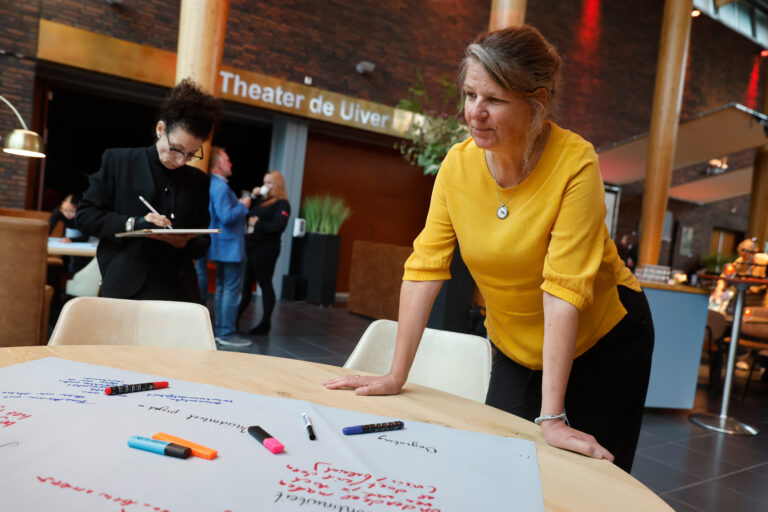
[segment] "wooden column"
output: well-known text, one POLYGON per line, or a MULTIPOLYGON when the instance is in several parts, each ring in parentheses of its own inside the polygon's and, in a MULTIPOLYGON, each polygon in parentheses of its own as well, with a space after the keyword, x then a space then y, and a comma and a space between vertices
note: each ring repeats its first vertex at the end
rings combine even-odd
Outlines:
MULTIPOLYGON (((768 143, 757 148, 753 164, 753 172, 749 208, 747 234, 747 238, 758 237, 758 247, 762 250, 766 241, 766 237, 768 234, 768 143)), ((761 108, 762 113, 768 112, 768 80, 766 80, 766 89, 764 90, 761 108)))
POLYGON ((685 66, 690 32, 692 0, 666 0, 663 20, 653 104, 646 169, 645 188, 643 197, 641 234, 638 259, 638 266, 657 264, 672 168, 674 159, 677 133, 684 81, 685 66))
POLYGON ((524 24, 525 20, 525 15, 527 0, 492 0, 491 11, 489 25, 489 30, 492 31, 501 29, 512 26, 518 26, 524 24))
MULTIPOLYGON (((181 0, 176 71, 176 83, 188 77, 199 83, 204 91, 213 94, 217 94, 217 86, 225 39, 229 0, 181 0)), ((207 172, 211 144, 210 140, 204 143, 205 159, 189 163, 207 172)))

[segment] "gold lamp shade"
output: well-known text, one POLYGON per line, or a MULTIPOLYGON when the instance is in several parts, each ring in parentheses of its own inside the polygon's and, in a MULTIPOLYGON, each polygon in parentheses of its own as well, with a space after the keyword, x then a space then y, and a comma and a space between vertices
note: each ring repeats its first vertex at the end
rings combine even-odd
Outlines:
POLYGON ((15 129, 6 137, 3 149, 4 152, 21 156, 43 158, 45 157, 43 141, 37 133, 29 130, 15 129))

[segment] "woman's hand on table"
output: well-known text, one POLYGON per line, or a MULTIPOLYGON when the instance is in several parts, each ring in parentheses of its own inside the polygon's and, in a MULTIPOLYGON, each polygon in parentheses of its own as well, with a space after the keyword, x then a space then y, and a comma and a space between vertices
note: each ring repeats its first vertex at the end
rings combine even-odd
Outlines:
POLYGON ((614 462, 614 456, 606 449, 599 444, 593 436, 570 427, 560 420, 550 420, 541 422, 542 430, 544 437, 548 444, 556 447, 585 455, 597 459, 605 459, 611 462, 614 462))
POLYGON ((404 383, 389 374, 382 376, 371 376, 349 375, 328 380, 323 382, 324 386, 330 389, 354 389, 356 395, 390 395, 399 393, 404 383))

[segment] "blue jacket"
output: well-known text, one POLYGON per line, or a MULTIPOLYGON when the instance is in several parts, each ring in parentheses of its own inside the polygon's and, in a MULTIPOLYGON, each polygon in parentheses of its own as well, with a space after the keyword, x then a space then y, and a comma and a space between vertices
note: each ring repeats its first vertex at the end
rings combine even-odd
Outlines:
POLYGON ((208 260, 227 262, 242 262, 245 258, 244 242, 246 217, 249 210, 244 204, 240 203, 225 179, 215 174, 211 174, 209 193, 210 197, 209 209, 210 215, 210 228, 217 229, 222 229, 222 233, 211 235, 211 245, 207 255, 208 260))

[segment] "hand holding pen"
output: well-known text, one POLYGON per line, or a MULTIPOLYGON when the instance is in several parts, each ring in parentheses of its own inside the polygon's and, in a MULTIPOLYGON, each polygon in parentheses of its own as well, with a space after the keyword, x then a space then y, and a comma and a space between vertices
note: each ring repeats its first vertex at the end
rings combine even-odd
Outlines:
POLYGON ((148 222, 167 229, 173 229, 171 225, 171 221, 166 217, 158 212, 144 197, 140 195, 139 200, 151 211, 143 218, 148 222))

